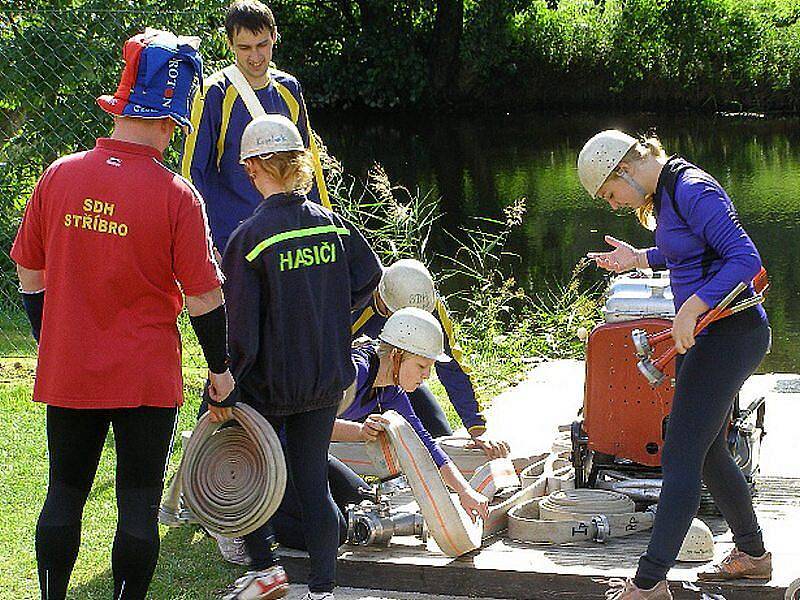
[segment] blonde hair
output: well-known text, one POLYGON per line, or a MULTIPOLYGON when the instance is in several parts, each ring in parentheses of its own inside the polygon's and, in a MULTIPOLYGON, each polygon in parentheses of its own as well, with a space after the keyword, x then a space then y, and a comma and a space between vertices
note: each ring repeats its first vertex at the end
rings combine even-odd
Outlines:
MULTIPOLYGON (((665 158, 666 154, 660 140, 656 135, 641 138, 624 156, 619 162, 635 163, 646 159, 650 157, 659 158, 665 158)), ((640 223, 646 228, 651 230, 655 229, 654 198, 651 194, 645 197, 645 203, 636 209, 635 213, 640 223)), ((614 170, 608 178, 619 177, 614 170)))
POLYGON ((383 341, 379 341, 377 351, 379 358, 382 358, 389 355, 394 351, 399 352, 401 357, 401 362, 405 361, 413 355, 413 354, 407 351, 392 345, 388 343, 383 341))
POLYGON ((252 157, 253 165, 265 173, 287 192, 308 193, 312 186, 314 177, 314 170, 311 153, 307 150, 278 152, 266 158, 252 157))

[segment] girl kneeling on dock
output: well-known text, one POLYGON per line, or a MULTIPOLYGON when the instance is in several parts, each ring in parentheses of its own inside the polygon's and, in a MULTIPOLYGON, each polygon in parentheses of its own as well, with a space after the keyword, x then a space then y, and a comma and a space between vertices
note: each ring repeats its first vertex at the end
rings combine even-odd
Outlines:
POLYGON ((394 409, 408 421, 430 453, 446 484, 457 493, 462 506, 474 522, 479 515, 485 520, 488 515, 488 500, 472 488, 424 427, 414 412, 407 394, 418 388, 429 376, 434 362, 451 360, 443 351, 443 332, 438 322, 429 312, 415 308, 405 308, 396 312, 388 319, 379 336, 379 341, 360 345, 351 351, 356 370, 356 392, 354 401, 335 423, 333 431, 333 441, 373 441, 380 432, 385 421, 379 413, 394 409))
MULTIPOLYGON (((279 114, 257 117, 244 130, 241 145, 241 160, 252 181, 264 198, 253 214, 234 231, 226 247, 222 265, 226 280, 224 288, 228 307, 231 360, 237 391, 225 404, 240 401, 256 408, 278 431, 285 426, 285 448, 288 471, 299 498, 304 519, 304 533, 310 557, 309 600, 332 600, 339 533, 337 510, 328 487, 328 448, 336 412, 344 391, 355 377, 350 351, 350 312, 367 302, 382 273, 379 261, 359 231, 328 209, 307 199, 303 193, 311 187, 313 172, 310 156, 294 123, 279 114)), ((287 593, 287 578, 277 561, 269 523, 244 537, 253 570, 235 582, 225 599, 269 599, 281 597, 287 593)), ((215 413, 225 409, 211 404, 212 418, 226 418, 215 413)))
MULTIPOLYGON (((705 171, 677 156, 666 156, 657 138, 640 142, 618 130, 601 131, 586 143, 577 159, 580 181, 591 196, 605 200, 613 209, 632 208, 644 225, 654 229, 656 246, 642 250, 608 236, 606 240, 615 250, 588 254, 602 268, 618 273, 637 268, 669 269, 676 313, 671 334, 679 354, 671 413, 662 452, 663 483, 650 542, 632 581, 613 583, 607 597, 617 600, 665 600, 673 598, 665 580, 699 505, 702 477, 733 533, 735 548, 716 568, 699 576, 700 580, 771 579, 771 555, 766 552, 747 482, 728 449, 726 435, 731 406, 744 381, 754 372, 767 352, 770 336, 766 314, 760 304, 716 322, 695 338, 694 332, 698 317, 720 302, 740 283, 750 282, 761 269, 761 259, 751 239, 740 224, 733 203, 718 182, 705 171)), ((753 296, 752 284, 741 296, 753 296)))

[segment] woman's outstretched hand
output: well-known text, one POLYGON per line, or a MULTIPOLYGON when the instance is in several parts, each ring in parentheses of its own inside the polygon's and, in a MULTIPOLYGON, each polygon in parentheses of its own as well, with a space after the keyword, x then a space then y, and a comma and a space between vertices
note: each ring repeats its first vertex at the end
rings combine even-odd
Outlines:
POLYGON ((605 242, 614 247, 614 250, 606 252, 591 252, 586 254, 588 258, 594 260, 597 266, 612 272, 621 273, 637 268, 648 268, 646 253, 644 250, 640 250, 625 242, 608 235, 604 236, 605 242))

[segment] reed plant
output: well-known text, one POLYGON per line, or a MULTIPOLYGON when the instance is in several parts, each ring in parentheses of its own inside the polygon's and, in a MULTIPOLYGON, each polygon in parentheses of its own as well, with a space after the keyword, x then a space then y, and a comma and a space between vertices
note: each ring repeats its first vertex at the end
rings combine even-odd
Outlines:
MULTIPOLYGON (((575 267, 568 282, 549 282, 546 293, 534 294, 525 289, 511 273, 519 257, 507 250, 509 238, 524 223, 527 199, 521 196, 507 206, 502 217, 476 216, 455 232, 445 229, 437 197, 393 183, 381 165, 374 164, 364 182, 342 171, 341 164, 322 147, 322 160, 328 176, 329 191, 336 210, 361 230, 385 265, 401 258, 416 258, 430 267, 439 288, 454 290, 444 298, 450 310, 458 342, 465 354, 480 403, 484 406, 501 390, 524 376, 536 361, 559 358, 583 358, 584 346, 577 334, 582 327, 588 330, 600 319, 598 288, 584 285, 580 276, 587 263, 581 260, 575 267), (430 243, 434 229, 442 226, 448 252, 435 252, 430 243)), ((441 400, 445 401, 441 390, 434 386, 441 400)))

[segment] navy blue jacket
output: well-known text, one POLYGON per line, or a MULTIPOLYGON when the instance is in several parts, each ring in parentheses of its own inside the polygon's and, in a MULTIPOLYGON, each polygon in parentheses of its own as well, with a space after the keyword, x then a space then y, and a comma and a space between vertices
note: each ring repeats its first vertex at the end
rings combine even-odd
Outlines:
MULTIPOLYGON (((240 162, 240 143, 244 129, 252 121, 252 116, 238 92, 221 70, 207 78, 204 83, 204 90, 198 89, 192 104, 191 120, 194 127, 193 132, 186 136, 181 163, 181 174, 194 184, 205 200, 210 228, 214 245, 223 253, 233 229, 251 215, 262 199, 261 194, 255 189, 240 162)), ((265 86, 253 91, 267 114, 281 114, 295 122, 305 147, 312 152, 315 174, 315 183, 307 197, 330 208, 317 146, 311 131, 301 86, 296 77, 270 66, 268 79, 265 86)))
POLYGON ((253 214, 234 231, 226 247, 222 265, 226 278, 224 288, 229 324, 229 338, 232 372, 236 382, 235 399, 250 404, 266 415, 281 416, 330 407, 339 403, 343 391, 354 380, 355 372, 350 356, 350 315, 352 309, 364 305, 377 285, 382 271, 377 257, 357 229, 328 209, 299 195, 275 194, 260 203, 253 214))

